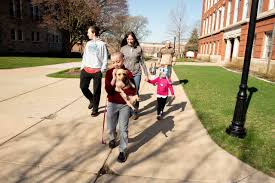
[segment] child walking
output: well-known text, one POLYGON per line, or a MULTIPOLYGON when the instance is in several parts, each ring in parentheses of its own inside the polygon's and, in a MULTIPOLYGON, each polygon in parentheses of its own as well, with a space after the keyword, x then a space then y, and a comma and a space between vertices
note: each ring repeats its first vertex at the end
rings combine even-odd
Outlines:
POLYGON ((163 111, 168 97, 169 89, 173 98, 175 97, 174 92, 173 85, 172 87, 172 82, 169 78, 168 80, 168 69, 163 67, 161 67, 160 70, 160 76, 152 80, 150 80, 146 81, 154 85, 157 85, 157 118, 158 120, 162 119, 163 115, 163 111))
POLYGON ((154 63, 151 63, 149 70, 151 77, 151 79, 155 79, 156 77, 156 70, 157 72, 156 62, 152 62, 154 63))
MULTIPOLYGON (((115 90, 116 86, 116 73, 118 69, 122 69, 127 70, 127 78, 134 82, 132 73, 124 67, 124 57, 122 53, 118 52, 111 55, 111 60, 114 67, 110 69, 106 72, 105 81, 105 89, 107 93, 108 102, 107 107, 107 125, 109 136, 109 146, 111 149, 116 147, 116 128, 117 124, 119 125, 120 139, 119 150, 119 154, 117 160, 122 163, 126 161, 127 157, 126 153, 128 141, 128 125, 130 112, 130 108, 120 94, 120 93, 115 90)), ((130 88, 122 89, 127 96, 136 95, 136 89, 131 87, 130 88)))

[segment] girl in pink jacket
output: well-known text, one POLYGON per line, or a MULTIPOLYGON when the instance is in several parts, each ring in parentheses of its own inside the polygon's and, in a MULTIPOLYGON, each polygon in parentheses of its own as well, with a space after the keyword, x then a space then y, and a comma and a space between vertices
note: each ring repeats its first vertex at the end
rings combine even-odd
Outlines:
POLYGON ((170 92, 174 99, 174 92, 172 84, 172 82, 167 76, 168 72, 167 68, 160 67, 160 76, 152 80, 150 80, 146 81, 154 85, 157 85, 157 119, 159 120, 161 119, 163 115, 163 111, 168 97, 168 90, 170 90, 170 92))

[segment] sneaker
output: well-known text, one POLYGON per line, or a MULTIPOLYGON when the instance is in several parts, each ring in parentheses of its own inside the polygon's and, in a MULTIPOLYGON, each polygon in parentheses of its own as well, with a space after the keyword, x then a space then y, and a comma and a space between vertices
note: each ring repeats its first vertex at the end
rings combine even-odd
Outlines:
POLYGON ((93 107, 93 103, 91 101, 88 107, 88 109, 92 109, 93 107))
POLYGON ((138 115, 134 113, 132 116, 133 121, 134 120, 137 120, 138 119, 138 115))
POLYGON ((97 111, 92 111, 91 116, 94 117, 98 116, 99 114, 99 112, 97 111))
POLYGON ((116 145, 115 139, 114 139, 110 141, 109 144, 109 148, 113 149, 114 147, 115 149, 116 145))
POLYGON ((118 162, 122 163, 126 161, 127 160, 126 153, 124 152, 120 152, 118 157, 117 160, 118 162))
POLYGON ((157 120, 161 120, 161 115, 159 113, 157 116, 157 120))

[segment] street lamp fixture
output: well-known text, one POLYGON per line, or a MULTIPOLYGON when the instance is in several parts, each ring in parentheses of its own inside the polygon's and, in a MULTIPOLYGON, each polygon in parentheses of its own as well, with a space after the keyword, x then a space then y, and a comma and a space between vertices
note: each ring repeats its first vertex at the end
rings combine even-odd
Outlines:
POLYGON ((246 130, 244 126, 246 117, 247 105, 246 106, 247 98, 247 83, 249 72, 250 63, 255 30, 256 20, 257 16, 258 2, 260 0, 253 0, 252 3, 250 18, 248 32, 247 41, 244 60, 243 67, 241 82, 240 86, 239 87, 239 91, 237 95, 237 99, 234 114, 233 119, 230 126, 226 129, 226 131, 229 135, 240 138, 244 138, 246 134, 246 130))

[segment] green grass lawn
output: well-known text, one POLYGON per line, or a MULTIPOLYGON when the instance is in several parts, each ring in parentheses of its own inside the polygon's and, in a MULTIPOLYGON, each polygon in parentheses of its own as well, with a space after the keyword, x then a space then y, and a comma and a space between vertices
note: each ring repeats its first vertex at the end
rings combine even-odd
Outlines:
POLYGON ((80 62, 81 60, 81 58, 58 58, 40 57, 0 57, 0 69, 10 69, 14 68, 31 67, 38 66, 55 64, 73 62, 80 62))
POLYGON ((249 78, 248 87, 255 87, 258 91, 253 93, 249 105, 247 113, 245 126, 247 130, 247 136, 243 139, 235 138, 226 134, 225 130, 231 123, 235 106, 237 93, 240 82, 241 75, 236 73, 231 72, 219 67, 180 66, 175 66, 174 69, 180 81, 181 80, 189 80, 183 87, 187 94, 201 121, 214 141, 225 150, 254 167, 274 177, 275 177, 275 84, 268 83, 257 79, 253 77, 249 78))
POLYGON ((61 78, 80 78, 80 68, 70 68, 72 69, 68 69, 62 70, 58 72, 52 73, 47 75, 48 77, 61 78))

